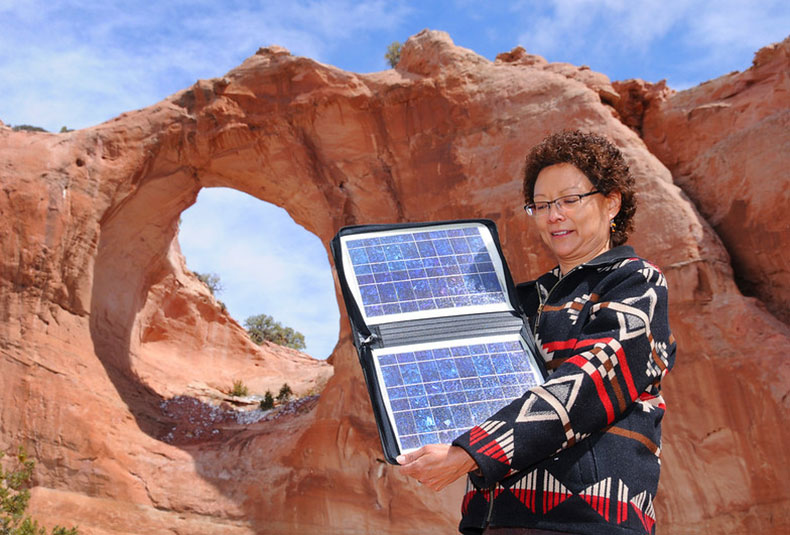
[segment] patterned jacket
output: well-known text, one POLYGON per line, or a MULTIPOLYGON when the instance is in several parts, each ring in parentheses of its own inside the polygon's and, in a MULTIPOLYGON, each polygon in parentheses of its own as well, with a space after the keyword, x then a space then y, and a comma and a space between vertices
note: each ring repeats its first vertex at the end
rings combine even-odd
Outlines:
POLYGON ((461 533, 478 533, 486 526, 528 527, 584 534, 653 534, 655 519, 653 501, 659 480, 661 424, 665 408, 659 385, 674 363, 675 343, 668 322, 666 278, 657 267, 635 256, 631 247, 621 245, 576 268, 560 279, 558 268, 529 283, 518 286, 520 300, 550 374, 546 383, 533 389, 454 441, 476 460, 480 471, 470 474, 462 507, 461 533))

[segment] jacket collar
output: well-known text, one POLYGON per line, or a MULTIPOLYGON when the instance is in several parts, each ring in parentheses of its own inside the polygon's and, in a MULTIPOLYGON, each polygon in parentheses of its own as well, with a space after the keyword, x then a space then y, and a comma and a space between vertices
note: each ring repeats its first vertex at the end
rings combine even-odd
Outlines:
POLYGON ((608 250, 600 255, 583 264, 583 266, 588 266, 595 267, 603 265, 607 265, 612 263, 630 258, 634 258, 636 255, 632 247, 627 245, 622 245, 608 250))
MULTIPOLYGON (((523 312, 529 316, 534 313, 538 306, 538 298, 533 288, 539 285, 539 284, 545 288, 552 288, 560 279, 559 275, 560 271, 559 266, 556 267, 534 280, 518 284, 517 289, 519 293, 519 298, 523 312)), ((615 264, 616 263, 627 259, 637 257, 632 247, 623 245, 611 249, 578 267, 583 268, 592 268, 615 264)), ((573 271, 581 271, 581 269, 573 271)))
MULTIPOLYGON (((579 269, 609 265, 630 258, 634 258, 636 254, 631 246, 624 245, 610 249, 589 261, 578 266, 571 271, 579 271, 579 269)), ((536 280, 541 280, 545 277, 552 277, 557 280, 560 279, 560 268, 558 264, 557 266, 536 280)))
MULTIPOLYGON (((627 259, 636 257, 636 254, 632 247, 627 245, 622 245, 613 248, 605 252, 586 263, 582 264, 583 267, 597 267, 605 265, 609 265, 627 259)), ((548 277, 558 281, 560 270, 558 265, 551 270, 536 279, 518 284, 518 287, 525 290, 529 287, 533 286, 543 279, 544 283, 548 277)))

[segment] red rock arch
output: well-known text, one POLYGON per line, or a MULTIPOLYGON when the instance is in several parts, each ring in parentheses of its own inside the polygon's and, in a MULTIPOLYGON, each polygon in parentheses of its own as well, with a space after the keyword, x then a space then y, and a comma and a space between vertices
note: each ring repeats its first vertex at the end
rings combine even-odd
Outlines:
MULTIPOLYGON (((168 524, 197 533, 304 532, 409 532, 451 529, 458 516, 460 487, 438 496, 418 487, 378 460, 379 447, 344 319, 332 361, 336 371, 314 412, 269 428, 245 430, 222 442, 179 448, 158 441, 157 403, 167 394, 168 377, 157 377, 143 346, 144 334, 163 298, 175 295, 197 304, 177 259, 175 239, 178 214, 193 202, 200 187, 229 186, 285 208, 297 222, 327 242, 340 226, 360 222, 492 217, 499 225, 506 255, 518 280, 538 274, 549 262, 521 214, 518 176, 524 152, 550 131, 574 126, 604 133, 622 148, 637 178, 641 203, 633 245, 665 270, 671 287, 673 326, 680 348, 677 371, 667 381, 668 414, 662 488, 657 504, 665 532, 725 529, 722 511, 745 511, 731 522, 769 531, 790 498, 776 467, 790 465, 776 438, 783 434, 783 397, 790 372, 781 359, 789 337, 786 327, 736 292, 725 250, 662 165, 607 104, 617 95, 604 77, 565 65, 548 64, 516 52, 494 63, 453 45, 443 34, 424 32, 407 42, 398 69, 366 75, 348 73, 274 48, 263 50, 221 79, 201 82, 157 105, 90 129, 60 136, 1 133, 10 180, 0 201, 2 214, 13 214, 2 239, 3 367, 3 397, 48 406, 55 395, 69 401, 26 421, 4 404, 2 425, 9 437, 33 441, 43 462, 35 505, 81 524, 80 510, 105 530, 111 523, 101 512, 110 505, 125 519, 155 531, 168 524)), ((204 305, 184 343, 202 357, 237 336, 204 305), (200 334, 200 321, 212 324, 213 332, 200 334)))

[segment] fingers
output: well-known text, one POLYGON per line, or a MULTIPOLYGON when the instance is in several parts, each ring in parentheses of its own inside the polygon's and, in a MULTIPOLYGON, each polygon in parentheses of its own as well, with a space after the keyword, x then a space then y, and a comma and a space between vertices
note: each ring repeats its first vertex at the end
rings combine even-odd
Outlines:
POLYGON ((441 490, 458 477, 453 475, 456 471, 447 466, 449 444, 431 444, 406 454, 399 455, 395 460, 401 465, 399 469, 402 473, 415 479, 422 484, 435 491, 441 490))
POLYGON ((426 454, 428 446, 424 446, 409 453, 399 455, 395 460, 401 465, 406 465, 416 461, 421 457, 426 454))

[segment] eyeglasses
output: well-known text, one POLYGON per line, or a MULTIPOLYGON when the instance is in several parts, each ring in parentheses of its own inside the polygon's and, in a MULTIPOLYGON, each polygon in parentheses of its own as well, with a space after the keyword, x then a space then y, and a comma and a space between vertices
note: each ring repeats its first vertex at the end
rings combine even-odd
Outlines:
POLYGON ((544 201, 536 202, 524 205, 524 210, 531 216, 548 216, 552 203, 560 213, 571 211, 580 205, 582 198, 599 193, 601 191, 595 190, 584 194, 566 195, 550 201, 544 201))

